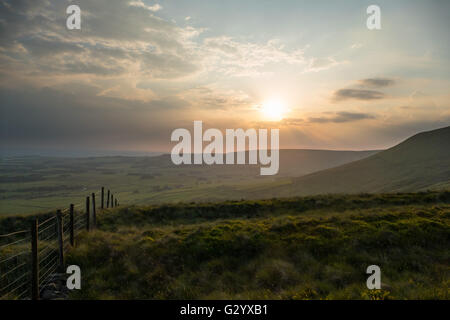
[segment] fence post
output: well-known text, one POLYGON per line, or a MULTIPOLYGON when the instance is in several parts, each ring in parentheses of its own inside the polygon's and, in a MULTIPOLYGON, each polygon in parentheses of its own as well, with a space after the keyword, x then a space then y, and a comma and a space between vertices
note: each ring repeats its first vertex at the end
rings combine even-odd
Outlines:
POLYGON ((93 212, 92 210, 93 216, 93 227, 96 228, 96 212, 95 197, 95 193, 92 193, 92 206, 93 212))
POLYGON ((102 187, 101 190, 101 209, 104 209, 104 187, 102 187))
POLYGON ((61 210, 57 210, 57 217, 58 235, 59 255, 59 266, 60 272, 64 272, 64 251, 63 232, 63 222, 61 210))
POLYGON ((70 204, 70 244, 73 248, 74 244, 74 205, 72 204, 70 204))
POLYGON ((111 196, 111 208, 115 207, 114 206, 114 202, 113 199, 114 201, 113 195, 112 193, 111 196))
POLYGON ((110 198, 110 191, 108 188, 107 195, 107 206, 105 207, 109 208, 110 198))
POLYGON ((31 224, 31 254, 32 266, 31 289, 31 294, 32 300, 39 300, 39 272, 38 249, 38 220, 34 219, 31 224))
POLYGON ((90 227, 90 200, 89 196, 87 197, 86 198, 86 230, 89 231, 90 227))

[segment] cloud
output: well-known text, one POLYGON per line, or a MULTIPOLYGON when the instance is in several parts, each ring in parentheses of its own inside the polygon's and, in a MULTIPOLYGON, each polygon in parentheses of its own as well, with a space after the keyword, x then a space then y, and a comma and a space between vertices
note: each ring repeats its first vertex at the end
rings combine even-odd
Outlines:
POLYGON ((200 70, 200 66, 199 66, 194 62, 188 61, 184 58, 178 55, 168 53, 164 55, 159 54, 150 52, 141 57, 140 66, 140 70, 144 76, 149 76, 153 78, 160 79, 168 79, 179 78, 185 76, 191 75, 200 70))
POLYGON ((0 64, 7 66, 3 70, 16 74, 45 76, 64 75, 92 75, 88 81, 96 81, 99 76, 121 76, 127 74, 148 78, 174 79, 196 73, 202 65, 192 47, 192 38, 202 32, 191 27, 181 28, 174 23, 155 16, 154 13, 161 9, 160 5, 149 6, 140 0, 128 2, 121 0, 98 0, 94 1, 80 0, 78 4, 82 11, 82 31, 70 31, 65 28, 65 8, 67 1, 46 2, 26 1, 0 2, 0 13, 2 42, 0 46, 0 64))
POLYGON ((149 6, 142 2, 144 1, 140 0, 135 0, 130 2, 129 3, 130 7, 131 6, 143 8, 150 11, 154 12, 158 11, 162 9, 162 6, 158 4, 152 5, 154 6, 149 6))
MULTIPOLYGON (((2 40, 0 47, 0 77, 8 80, 8 86, 15 78, 32 83, 36 86, 52 85, 48 82, 69 82, 81 79, 87 83, 103 86, 102 93, 117 96, 117 86, 124 79, 133 79, 133 83, 167 81, 190 81, 190 85, 204 82, 210 75, 232 77, 252 77, 270 73, 270 67, 277 65, 302 65, 307 63, 302 50, 294 48, 287 50, 281 41, 274 39, 264 42, 252 42, 225 36, 209 37, 199 37, 206 29, 189 26, 181 27, 174 22, 157 16, 161 8, 158 4, 150 6, 140 0, 81 0, 77 2, 82 11, 82 20, 81 31, 68 31, 65 26, 65 11, 68 1, 44 2, 22 0, 24 1, 0 2, 0 33, 2 40)), ((153 89, 156 98, 159 91, 153 89)))
POLYGON ((176 115, 183 115, 183 101, 173 99, 159 100, 154 100, 150 102, 129 101, 124 105, 123 100, 98 95, 97 88, 79 88, 84 93, 81 97, 78 92, 66 93, 50 88, 37 89, 27 88, 13 90, 6 90, 0 89, 0 97, 2 101, 0 105, 0 145, 22 146, 26 147, 33 146, 49 147, 56 146, 64 146, 68 149, 81 146, 97 147, 101 149, 110 148, 144 148, 148 146, 167 146, 171 131, 178 126, 176 115))
POLYGON ((367 113, 360 113, 352 112, 340 111, 342 112, 338 112, 331 116, 319 117, 314 117, 308 118, 308 122, 315 123, 340 123, 356 121, 368 119, 375 119, 375 116, 367 113))
POLYGON ((283 124, 289 126, 295 126, 300 125, 305 123, 305 119, 299 118, 286 118, 282 120, 282 122, 283 124))
POLYGON ((395 80, 387 78, 369 78, 367 79, 359 80, 359 84, 362 86, 374 88, 378 88, 392 86, 394 83, 395 85, 395 80))
POLYGON ((276 64, 291 65, 301 65, 307 63, 302 49, 287 50, 279 40, 275 39, 270 40, 265 43, 242 42, 226 36, 220 37, 213 37, 205 39, 201 50, 204 57, 204 62, 208 70, 217 72, 232 76, 249 76, 260 75, 264 73, 263 68, 269 66, 276 64))
POLYGON ((250 96, 241 90, 235 90, 218 88, 211 85, 207 86, 201 86, 186 90, 177 95, 179 98, 189 102, 199 108, 213 110, 213 109, 230 110, 237 109, 241 110, 250 109, 252 105, 252 100, 250 96))
MULTIPOLYGON (((377 100, 385 98, 386 95, 380 91, 368 89, 352 88, 346 88, 344 89, 340 89, 334 92, 332 100, 336 101, 351 100, 349 99, 366 101, 373 100, 377 100)), ((395 80, 388 78, 367 78, 358 81, 357 83, 359 87, 372 88, 381 88, 391 86, 395 84, 395 80)))
POLYGON ((339 62, 335 60, 335 59, 331 57, 326 57, 328 58, 311 58, 307 67, 304 72, 317 72, 329 69, 341 64, 345 63, 347 62, 339 62))
POLYGON ((377 118, 373 115, 368 113, 351 112, 345 111, 338 112, 324 112, 319 116, 300 118, 285 118, 280 121, 266 121, 254 122, 259 127, 269 126, 274 127, 304 127, 310 124, 335 123, 344 123, 377 118))
MULTIPOLYGON (((216 30, 190 26, 180 18, 182 25, 177 25, 159 5, 147 0, 76 0, 82 11, 82 31, 66 29, 66 8, 73 0, 44 1, 28 0, 0 0, 0 140, 5 143, 34 145, 55 144, 69 147, 73 143, 83 144, 92 143, 103 147, 118 144, 127 146, 139 143, 147 147, 160 138, 160 145, 167 144, 171 129, 181 127, 198 115, 218 121, 228 121, 230 127, 239 126, 257 117, 257 111, 252 108, 264 94, 270 94, 266 88, 274 91, 290 80, 295 87, 297 76, 302 72, 316 72, 329 69, 344 63, 326 54, 321 58, 306 56, 303 47, 296 46, 294 41, 283 42, 279 40, 264 38, 271 32, 242 36, 218 35, 216 30), (258 77, 266 74, 275 75, 269 79, 258 77), (235 79, 246 76, 252 79, 235 79)), ((344 134, 345 129, 335 133, 328 132, 326 124, 352 122, 350 127, 365 127, 384 120, 377 114, 377 121, 359 121, 373 118, 370 114, 343 111, 334 113, 322 113, 303 118, 299 116, 274 122, 273 126, 290 126, 292 130, 302 130, 309 125, 313 137, 344 134), (318 128, 323 132, 312 132, 318 128)), ((393 85, 392 78, 369 78, 353 83, 354 87, 342 87, 333 94, 336 100, 374 100, 384 98, 384 93, 375 90, 393 85)), ((408 101, 398 101, 399 105, 423 107, 432 105, 429 97, 421 97, 416 94, 408 101)), ((358 132, 353 139, 362 139, 358 132)), ((423 113, 433 114, 424 108, 423 113)), ((412 119, 417 114, 410 112, 412 119)))
POLYGON ((385 96, 385 94, 379 91, 370 90, 350 89, 340 89, 335 92, 333 98, 334 101, 340 101, 352 99, 359 100, 374 100, 383 99, 385 96))
POLYGON ((353 49, 359 49, 363 47, 363 44, 359 43, 356 43, 352 44, 350 48, 353 49))

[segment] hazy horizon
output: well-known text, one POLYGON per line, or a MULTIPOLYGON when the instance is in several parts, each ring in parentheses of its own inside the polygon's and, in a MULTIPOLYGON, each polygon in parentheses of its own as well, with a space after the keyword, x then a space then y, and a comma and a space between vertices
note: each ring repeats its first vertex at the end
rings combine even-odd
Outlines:
MULTIPOLYGON (((31 156, 54 157, 68 157, 72 158, 81 157, 79 158, 88 157, 104 157, 125 156, 138 157, 166 155, 170 154, 172 150, 158 151, 121 150, 81 149, 72 150, 56 149, 45 149, 33 147, 35 148, 9 148, 0 149, 0 157, 12 157, 31 156)), ((432 131, 442 129, 447 127, 441 127, 436 129, 418 132, 404 139, 393 145, 383 149, 330 149, 308 148, 280 148, 280 150, 297 150, 320 151, 352 152, 381 151, 389 149, 419 133, 432 131)), ((203 146, 207 145, 204 141, 203 146)), ((243 151, 234 151, 238 153, 243 151)), ((249 151, 248 147, 245 151, 249 151)), ((254 150, 260 150, 258 148, 254 150)), ((226 152, 222 152, 223 155, 226 152)))
MULTIPOLYGON (((43 150, 39 151, 34 149, 27 149, 17 150, 5 149, 0 151, 0 157, 52 157, 69 158, 102 157, 114 157, 118 156, 129 157, 150 157, 164 155, 170 155, 170 151, 160 152, 155 152, 151 151, 147 152, 143 151, 117 150, 73 150, 69 152, 62 150, 43 150)), ((382 151, 386 149, 362 150, 320 149, 288 148, 284 148, 279 151, 286 150, 320 151, 350 152, 382 151)))

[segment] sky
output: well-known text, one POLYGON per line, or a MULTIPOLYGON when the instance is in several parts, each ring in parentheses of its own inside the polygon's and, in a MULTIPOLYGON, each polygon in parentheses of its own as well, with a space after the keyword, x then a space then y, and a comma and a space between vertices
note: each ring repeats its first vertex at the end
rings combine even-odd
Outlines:
POLYGON ((76 150, 103 150, 153 152, 167 152, 174 146, 169 137, 176 128, 193 129, 193 120, 202 120, 205 128, 231 129, 280 128, 280 147, 343 150, 381 149, 390 147, 418 132, 448 126, 450 121, 450 1, 406 1, 358 0, 352 1, 226 0, 153 1, 143 0, 0 0, 0 150, 57 150, 70 153, 76 150), (81 30, 68 30, 66 8, 73 3, 81 8, 81 30), (377 4, 381 10, 381 30, 369 30, 366 25, 368 5, 377 4))

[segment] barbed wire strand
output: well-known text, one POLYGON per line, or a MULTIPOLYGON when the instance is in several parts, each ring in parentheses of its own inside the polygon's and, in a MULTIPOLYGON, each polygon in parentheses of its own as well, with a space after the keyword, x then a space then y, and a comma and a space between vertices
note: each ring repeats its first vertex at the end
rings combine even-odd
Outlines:
POLYGON ((46 250, 49 250, 56 249, 56 246, 52 245, 54 246, 50 245, 49 245, 45 246, 45 247, 38 250, 38 254, 40 254, 46 250))
MULTIPOLYGON (((47 281, 49 277, 57 268, 58 261, 57 261, 51 266, 53 267, 49 268, 46 274, 42 276, 42 287, 43 287, 49 282, 47 281)), ((41 277, 40 280, 41 282, 41 277)))
POLYGON ((28 293, 29 295, 30 291, 27 287, 27 289, 17 296, 18 300, 23 300, 27 297, 26 295, 23 299, 22 297, 23 295, 28 293))
POLYGON ((29 240, 29 238, 23 238, 25 239, 21 239, 11 243, 5 244, 1 246, 0 245, 0 250, 9 246, 14 245, 18 243, 22 243, 21 242, 29 240))
MULTIPOLYGON (((39 265, 40 265, 48 259, 48 257, 53 256, 51 255, 58 257, 58 252, 53 251, 49 253, 46 257, 42 258, 43 259, 39 261, 39 265)), ((56 257, 53 257, 48 260, 52 260, 56 257)), ((49 264, 47 264, 42 267, 44 268, 49 264)))
POLYGON ((56 224, 52 224, 54 225, 49 225, 49 226, 43 229, 41 229, 39 230, 39 234, 43 233, 44 232, 50 228, 53 228, 51 227, 55 228, 56 226, 56 224))
POLYGON ((47 219, 42 222, 39 222, 39 225, 42 225, 47 223, 52 220, 56 218, 56 216, 53 216, 47 219))
POLYGON ((24 266, 28 264, 28 262, 29 261, 25 262, 17 266, 5 273, 0 276, 0 279, 6 278, 8 275, 12 273, 19 268, 24 266))
MULTIPOLYGON (((27 282, 25 282, 23 283, 12 290, 9 291, 2 296, 1 295, 0 299, 2 299, 7 296, 16 291, 20 288, 27 284, 27 282)), ((25 292, 29 290, 28 287, 25 291, 25 292)), ((21 296, 23 294, 22 292, 21 296)))
POLYGON ((5 287, 2 289, 5 290, 12 285, 21 279, 25 276, 28 275, 29 271, 25 273, 21 276, 17 278, 12 282, 10 283, 5 287))
POLYGON ((23 251, 17 254, 2 260, 0 260, 0 263, 3 263, 14 258, 22 255, 30 253, 27 251, 23 251))
POLYGON ((40 278, 39 276, 40 281, 43 277, 44 279, 44 274, 48 273, 48 270, 52 270, 52 269, 58 262, 58 261, 57 257, 55 257, 49 260, 51 261, 49 262, 42 268, 43 272, 42 271, 40 278), (50 265, 52 266, 48 268, 47 271, 43 271, 50 265), (52 264, 50 263, 55 262, 52 264))
POLYGON ((23 233, 27 233, 30 231, 28 230, 20 230, 22 231, 17 231, 12 233, 1 235, 0 234, 0 238, 5 237, 13 236, 14 235, 23 233))

